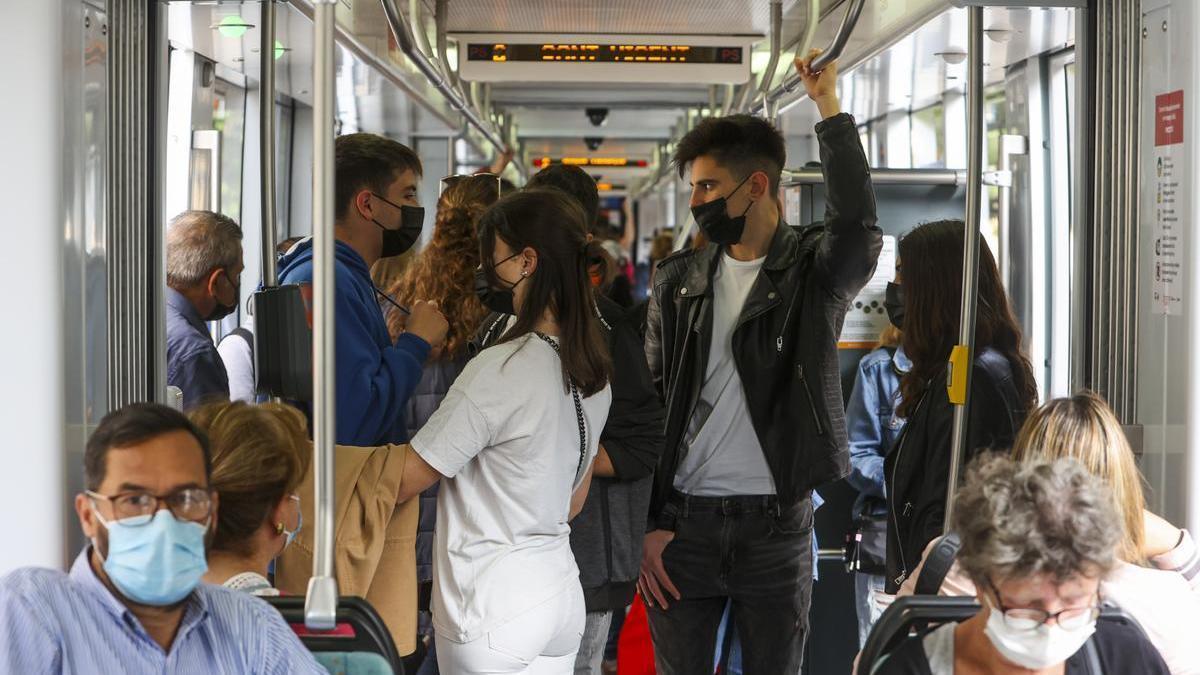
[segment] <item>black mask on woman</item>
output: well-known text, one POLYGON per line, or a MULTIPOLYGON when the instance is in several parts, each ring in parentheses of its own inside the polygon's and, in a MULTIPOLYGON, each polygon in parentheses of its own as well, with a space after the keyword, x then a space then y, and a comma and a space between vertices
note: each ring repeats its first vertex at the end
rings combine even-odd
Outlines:
MULTIPOLYGON (((474 289, 477 296, 488 310, 502 314, 515 315, 514 298, 514 291, 517 285, 527 277, 523 277, 505 289, 496 289, 490 283, 481 265, 475 270, 474 289)), ((502 264, 520 254, 515 254, 498 263, 502 264)))
POLYGON ((904 302, 903 287, 890 281, 886 288, 884 306, 890 322, 898 329, 903 329, 904 309, 904 302))
MULTIPOLYGON (((746 214, 753 205, 752 201, 739 217, 731 217, 727 211, 727 197, 721 197, 711 201, 691 208, 693 218, 710 241, 719 245, 733 245, 739 243, 744 231, 746 223, 746 214)), ((748 181, 750 176, 748 176, 726 196, 731 196, 735 193, 748 181)))

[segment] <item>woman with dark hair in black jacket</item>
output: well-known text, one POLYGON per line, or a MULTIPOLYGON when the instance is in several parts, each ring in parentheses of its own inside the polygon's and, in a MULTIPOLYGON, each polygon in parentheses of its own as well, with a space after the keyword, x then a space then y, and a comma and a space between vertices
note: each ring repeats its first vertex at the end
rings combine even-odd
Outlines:
MULTIPOLYGON (((891 289, 893 311, 902 306, 903 349, 912 362, 912 369, 901 379, 901 400, 898 415, 908 419, 906 429, 884 461, 888 507, 887 592, 894 593, 920 561, 926 545, 942 534, 948 485, 954 409, 947 394, 947 364, 959 332, 965 225, 961 220, 946 220, 919 225, 900 241, 895 288, 891 289)), ((980 450, 1009 448, 1028 411, 1036 405, 1036 383, 1028 357, 1023 353, 1021 330, 1012 311, 995 262, 986 242, 980 242, 978 298, 973 364, 969 379, 970 389, 965 462, 980 450)))

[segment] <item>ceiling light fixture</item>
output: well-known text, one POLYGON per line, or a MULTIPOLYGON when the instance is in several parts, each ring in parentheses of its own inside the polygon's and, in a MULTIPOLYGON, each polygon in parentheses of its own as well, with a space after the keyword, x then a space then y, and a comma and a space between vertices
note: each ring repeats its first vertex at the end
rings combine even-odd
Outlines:
POLYGON ((951 47, 946 50, 939 52, 935 52, 935 56, 941 57, 947 64, 956 65, 963 63, 966 59, 968 55, 966 51, 956 47, 951 47))
POLYGON ((209 27, 216 30, 223 36, 229 38, 241 38, 250 29, 256 26, 247 22, 241 17, 237 15, 230 15, 225 17, 218 23, 209 27))

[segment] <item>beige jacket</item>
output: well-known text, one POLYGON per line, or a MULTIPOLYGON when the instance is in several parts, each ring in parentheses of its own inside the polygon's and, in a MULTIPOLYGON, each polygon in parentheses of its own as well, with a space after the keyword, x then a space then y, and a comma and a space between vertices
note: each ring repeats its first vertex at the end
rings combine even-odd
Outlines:
MULTIPOLYGON (((419 500, 415 498, 397 505, 404 465, 410 451, 409 445, 389 445, 372 448, 337 446, 335 457, 335 505, 334 517, 336 536, 335 571, 340 595, 364 597, 377 610, 392 634, 400 655, 412 654, 416 647, 416 599, 417 593, 415 547, 419 500)), ((288 595, 305 595, 312 572, 316 516, 313 478, 311 470, 298 490, 305 526, 277 561, 275 586, 288 595)))

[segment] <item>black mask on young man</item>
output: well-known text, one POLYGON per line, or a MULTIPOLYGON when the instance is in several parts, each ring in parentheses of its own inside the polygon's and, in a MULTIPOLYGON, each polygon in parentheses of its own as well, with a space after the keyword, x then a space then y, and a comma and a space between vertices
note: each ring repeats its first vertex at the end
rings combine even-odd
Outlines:
POLYGON ((405 205, 396 204, 377 194, 371 193, 381 200, 398 209, 401 213, 401 222, 397 229, 388 228, 372 217, 372 221, 383 230, 381 258, 387 258, 401 255, 410 249, 415 243, 423 230, 424 216, 424 208, 405 205))
MULTIPOLYGON (((719 245, 733 245, 739 243, 745 229, 746 221, 746 215, 753 204, 753 200, 739 217, 731 217, 727 212, 727 197, 721 197, 711 201, 691 208, 692 216, 710 241, 719 245)), ((726 196, 733 196, 749 179, 748 176, 726 196)))

